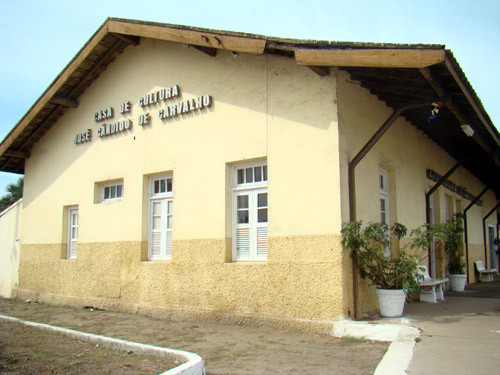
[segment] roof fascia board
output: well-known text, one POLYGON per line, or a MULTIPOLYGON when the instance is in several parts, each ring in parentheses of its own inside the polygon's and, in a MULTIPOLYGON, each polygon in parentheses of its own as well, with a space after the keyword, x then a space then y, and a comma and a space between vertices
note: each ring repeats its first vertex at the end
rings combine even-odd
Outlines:
POLYGON ((424 68, 439 63, 444 62, 446 58, 444 49, 306 49, 300 48, 295 51, 295 58, 298 65, 336 66, 351 67, 369 67, 392 68, 424 68))
POLYGON ((108 32, 104 24, 86 45, 75 57, 71 62, 61 73, 56 79, 46 90, 34 105, 29 110, 20 121, 7 136, 0 145, 0 156, 10 147, 25 128, 52 98, 71 75, 87 57, 108 32))
POLYGON ((110 32, 120 34, 156 39, 205 47, 229 50, 244 53, 263 55, 266 44, 266 40, 231 35, 227 35, 210 32, 205 32, 194 30, 190 30, 178 29, 164 26, 135 23, 131 23, 114 20, 109 20, 107 24, 107 28, 110 32))
POLYGON ((470 104, 492 137, 498 145, 500 145, 500 141, 498 133, 494 131, 490 122, 485 117, 480 107, 477 103, 472 96, 470 92, 456 70, 454 65, 447 57, 445 63, 448 70, 458 85, 470 104))

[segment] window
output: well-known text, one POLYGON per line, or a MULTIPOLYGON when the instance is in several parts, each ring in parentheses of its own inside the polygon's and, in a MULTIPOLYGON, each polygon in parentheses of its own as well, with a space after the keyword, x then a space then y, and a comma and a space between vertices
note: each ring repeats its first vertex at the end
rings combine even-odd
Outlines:
POLYGON ((268 215, 267 165, 265 161, 233 166, 232 198, 233 212, 233 261, 267 261, 268 215))
MULTIPOLYGON (((380 214, 381 220, 380 218, 381 223, 386 225, 387 227, 386 235, 389 240, 390 236, 390 230, 389 232, 390 224, 389 199, 388 176, 387 172, 384 170, 379 170, 379 185, 380 207, 380 214)), ((387 247, 384 253, 386 257, 390 257, 390 249, 391 248, 387 247)))
POLYGON ((171 175, 163 175, 150 178, 149 204, 148 243, 148 260, 171 260, 172 254, 172 231, 173 209, 173 179, 171 175))
POLYGON ((380 169, 379 174, 379 179, 380 201, 380 205, 381 223, 390 226, 389 207, 389 200, 388 179, 388 175, 386 171, 380 169))
POLYGON ((435 223, 435 219, 434 214, 435 216, 434 205, 434 196, 432 193, 429 197, 429 223, 432 227, 435 223))
POLYGON ((67 236, 67 259, 76 259, 77 255, 78 230, 79 221, 78 210, 78 206, 68 207, 68 213, 67 236))
POLYGON ((106 202, 120 200, 123 196, 123 181, 116 181, 100 184, 100 202, 106 202))

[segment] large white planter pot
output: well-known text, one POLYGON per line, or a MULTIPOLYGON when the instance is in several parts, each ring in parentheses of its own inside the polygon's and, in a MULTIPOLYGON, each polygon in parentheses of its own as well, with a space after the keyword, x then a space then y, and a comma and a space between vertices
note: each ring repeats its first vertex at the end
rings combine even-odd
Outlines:
POLYGON ((377 289, 376 292, 378 296, 380 309, 380 313, 382 317, 398 317, 402 316, 404 308, 406 296, 405 292, 402 290, 377 289))
POLYGON ((450 285, 450 290, 453 291, 464 291, 465 289, 467 275, 463 274, 451 274, 449 275, 450 285))

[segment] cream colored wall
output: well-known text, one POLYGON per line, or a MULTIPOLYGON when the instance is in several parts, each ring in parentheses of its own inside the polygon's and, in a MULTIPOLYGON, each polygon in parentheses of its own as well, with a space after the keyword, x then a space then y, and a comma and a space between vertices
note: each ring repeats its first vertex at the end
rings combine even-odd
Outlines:
POLYGON ((328 319, 345 314, 344 293, 343 252, 339 244, 340 204, 336 86, 336 75, 322 77, 284 57, 237 55, 221 50, 215 59, 183 45, 142 39, 140 46, 128 49, 79 97, 80 107, 67 110, 62 118, 34 147, 26 164, 25 199, 23 214, 23 243, 20 290, 86 298, 98 296, 180 308, 209 309, 328 319), (237 264, 226 261, 231 252, 228 197, 231 193, 227 173, 229 163, 267 157, 269 172, 269 236, 268 259, 267 263, 237 264), (141 262, 147 239, 147 174, 174 172, 174 241, 172 262, 141 262), (145 112, 136 103, 143 95, 176 84, 180 86, 183 100, 207 94, 212 96, 214 104, 208 109, 162 121, 157 116, 158 105, 150 108, 152 125, 140 127, 136 118, 145 112), (98 139, 93 112, 112 106, 117 114, 120 102, 132 101, 132 131, 98 139), (63 206, 78 205, 80 219, 77 260, 62 260, 64 237, 63 206), (97 181, 124 179, 124 198, 119 202, 94 204, 94 186, 97 181), (89 128, 94 130, 92 142, 74 145, 73 137, 89 128))
POLYGON ((18 201, 0 213, 0 296, 7 298, 11 297, 13 288, 17 288, 19 277, 19 263, 20 241, 20 227, 21 219, 22 199, 18 201))
POLYGON ((235 56, 222 50, 216 58, 211 58, 194 49, 152 40, 143 40, 139 47, 126 50, 79 99, 79 108, 66 110, 63 120, 57 123, 34 148, 32 157, 27 161, 26 226, 32 228, 41 216, 47 217, 41 228, 26 235, 23 241, 27 243, 53 243, 61 239, 61 225, 53 225, 53 221, 61 221, 61 207, 54 207, 54 202, 64 205, 79 204, 82 218, 93 217, 92 222, 82 223, 81 241, 87 242, 141 239, 141 225, 136 224, 142 208, 137 203, 143 193, 143 175, 169 171, 174 173, 175 206, 184 208, 176 212, 176 239, 205 238, 223 238, 225 234, 225 209, 224 204, 226 163, 243 161, 249 159, 267 157, 270 171, 269 192, 270 203, 274 208, 269 229, 276 235, 322 234, 331 232, 340 223, 337 148, 336 88, 334 76, 321 78, 306 68, 296 66, 291 59, 244 55, 235 56), (183 99, 210 93, 215 101, 210 109, 163 122, 157 118, 157 107, 151 107, 152 125, 141 128, 137 123, 137 116, 145 112, 135 103, 143 94, 179 83, 183 99), (127 99, 133 102, 133 131, 101 139, 97 138, 93 114, 99 109, 111 106, 117 111, 119 104, 127 99), (110 180, 124 178, 125 193, 120 204, 93 204, 94 182, 110 180), (93 141, 76 146, 73 142, 75 134, 94 128, 93 141), (113 224, 111 218, 121 216, 120 225, 113 224), (201 190, 205 194, 193 194, 193 190, 201 190), (298 204, 289 210, 292 201, 298 204), (296 194, 300 191, 300 203, 296 194))
MULTIPOLYGON (((425 193, 435 183, 426 177, 426 170, 431 169, 443 176, 455 164, 454 160, 421 132, 400 117, 358 165, 356 171, 357 218, 367 223, 380 221, 380 210, 378 176, 379 168, 389 171, 390 203, 391 222, 397 221, 412 229, 424 224, 426 220, 425 209, 425 193)), ((342 199, 342 222, 349 221, 348 186, 348 162, 353 158, 391 114, 392 110, 350 78, 346 72, 339 72, 338 78, 339 127, 340 141, 340 168, 342 199)), ((469 241, 472 246, 471 259, 477 256, 478 246, 483 243, 482 236, 482 218, 496 203, 493 195, 490 191, 483 199, 484 203, 483 207, 474 207, 469 212, 469 241)), ((471 194, 478 194, 485 186, 465 168, 460 167, 449 179, 458 185, 464 186, 471 194)), ((456 199, 461 200, 462 210, 470 202, 442 187, 438 190, 439 202, 435 205, 440 222, 444 222, 444 200, 445 194, 452 196, 455 204, 456 199)), ((366 290, 362 288, 361 296, 365 313, 376 310, 377 306, 372 293, 365 294, 366 290)), ((494 214, 488 222, 496 223, 496 218, 494 214)))

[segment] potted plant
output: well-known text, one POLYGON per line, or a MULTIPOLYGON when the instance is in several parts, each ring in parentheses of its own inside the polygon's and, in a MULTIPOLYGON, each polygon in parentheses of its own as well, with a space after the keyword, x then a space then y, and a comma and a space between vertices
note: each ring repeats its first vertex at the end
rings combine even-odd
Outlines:
POLYGON ((420 290, 418 268, 419 260, 416 255, 410 255, 405 248, 399 248, 399 240, 406 235, 407 230, 404 225, 397 223, 393 225, 389 231, 385 224, 373 223, 363 228, 360 221, 345 223, 341 231, 342 237, 342 245, 351 251, 352 259, 357 262, 360 274, 362 278, 370 280, 372 284, 377 287, 377 294, 379 298, 380 312, 383 317, 396 317, 402 315, 406 298, 420 290), (397 239, 398 249, 391 256, 387 255, 386 250, 390 249, 391 239, 397 239))
POLYGON ((464 291, 467 277, 465 270, 466 267, 461 255, 461 251, 463 246, 463 234, 464 230, 462 226, 462 214, 455 214, 451 220, 443 224, 438 224, 431 228, 432 236, 443 245, 445 251, 448 256, 448 266, 447 266, 450 282, 450 289, 453 291, 464 291))

